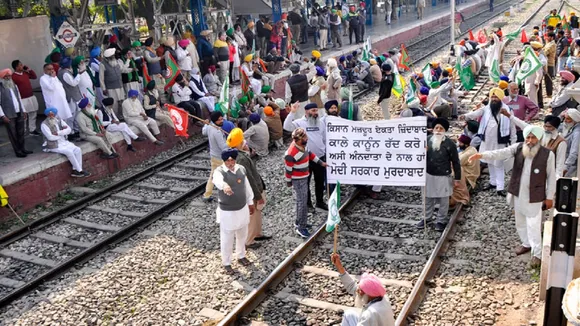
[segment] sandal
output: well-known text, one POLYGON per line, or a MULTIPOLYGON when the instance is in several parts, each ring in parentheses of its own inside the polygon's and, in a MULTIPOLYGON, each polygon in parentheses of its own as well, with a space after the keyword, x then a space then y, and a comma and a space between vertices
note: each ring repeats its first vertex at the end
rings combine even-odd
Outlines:
POLYGON ((248 266, 252 264, 248 259, 244 257, 245 258, 238 259, 238 262, 243 266, 248 266))
POLYGON ((233 275, 235 272, 230 265, 226 265, 228 266, 224 266, 225 273, 228 275, 233 275))

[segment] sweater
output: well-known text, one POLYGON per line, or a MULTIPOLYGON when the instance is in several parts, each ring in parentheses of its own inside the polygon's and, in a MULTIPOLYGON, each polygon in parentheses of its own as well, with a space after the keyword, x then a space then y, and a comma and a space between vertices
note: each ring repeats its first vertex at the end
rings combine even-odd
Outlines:
POLYGON ((293 142, 288 149, 285 154, 285 181, 288 183, 295 179, 303 179, 308 178, 309 174, 309 162, 312 161, 315 163, 320 164, 320 159, 316 155, 309 151, 307 147, 302 150, 293 142))
POLYGON ((457 149, 453 141, 446 137, 442 142, 438 151, 434 150, 431 144, 431 136, 427 140, 428 145, 427 156, 427 173, 436 176, 446 176, 452 174, 451 166, 453 169, 455 180, 461 180, 461 167, 457 149))
POLYGON ((31 83, 29 79, 37 79, 37 76, 33 70, 29 70, 22 73, 14 72, 12 79, 17 86, 20 93, 22 100, 33 96, 33 92, 31 83))
POLYGON ((260 175, 258 170, 254 162, 246 152, 239 151, 238 156, 235 163, 245 167, 246 176, 252 189, 254 196, 254 200, 257 201, 262 199, 262 193, 265 188, 265 183, 260 175))

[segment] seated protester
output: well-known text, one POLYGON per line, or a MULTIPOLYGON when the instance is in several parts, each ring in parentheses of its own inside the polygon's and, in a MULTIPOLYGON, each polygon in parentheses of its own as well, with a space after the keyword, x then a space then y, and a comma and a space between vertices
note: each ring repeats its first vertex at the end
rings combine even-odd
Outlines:
POLYGON ((354 103, 352 108, 353 112, 352 114, 352 118, 353 119, 349 118, 350 102, 346 99, 338 106, 338 101, 331 100, 326 102, 324 107, 329 115, 334 115, 334 106, 337 106, 337 111, 338 116, 344 119, 355 121, 363 121, 362 114, 362 110, 360 110, 358 104, 354 103))
POLYGON ((369 71, 375 83, 380 83, 382 80, 382 74, 380 66, 378 65, 376 60, 374 59, 370 59, 369 62, 371 66, 370 65, 369 71))
POLYGON ((162 109, 158 91, 155 87, 155 81, 153 80, 148 83, 147 88, 147 92, 145 93, 143 105, 147 116, 157 121, 158 124, 160 125, 164 124, 169 126, 174 129, 175 127, 171 118, 168 111, 162 109))
POLYGON ((119 132, 122 134, 124 139, 127 144, 127 150, 130 151, 137 152, 132 145, 132 140, 139 141, 145 140, 142 138, 137 136, 126 123, 120 122, 115 114, 113 109, 114 99, 109 97, 103 99, 102 103, 104 107, 99 109, 97 112, 98 119, 106 130, 111 133, 115 132, 119 132))
MULTIPOLYGON (((292 40, 291 44, 292 46, 290 52, 289 59, 290 63, 300 63, 302 60, 303 52, 301 51, 296 43, 296 41, 292 40)), ((267 62, 266 57, 264 60, 267 62)), ((284 58, 282 57, 282 62, 284 58)), ((276 72, 272 72, 270 73, 274 73, 276 72)))
POLYGON ((551 101, 550 105, 552 108, 552 115, 558 116, 564 111, 569 108, 576 108, 579 103, 574 100, 569 93, 574 85, 575 76, 571 72, 567 71, 560 71, 561 80, 560 88, 551 101))
POLYGON ((370 72, 370 65, 367 61, 362 61, 359 67, 355 69, 354 76, 356 79, 356 83, 359 91, 361 91, 375 87, 375 83, 373 77, 370 72))
POLYGON ((308 91, 309 101, 318 105, 318 107, 323 107, 322 97, 322 93, 325 87, 322 86, 326 84, 325 73, 324 69, 318 66, 315 67, 316 74, 314 78, 310 82, 310 86, 308 91))
POLYGON ((431 89, 429 92, 427 109, 437 115, 437 117, 443 118, 447 118, 451 117, 451 108, 441 95, 441 93, 449 92, 450 83, 447 83, 442 87, 439 81, 431 82, 431 89))
POLYGON ((263 82, 262 81, 262 75, 259 71, 255 71, 249 79, 250 83, 250 87, 255 97, 260 96, 262 91, 263 82))
MULTIPOLYGON (((179 75, 177 76, 175 84, 171 87, 172 92, 173 100, 177 107, 181 108, 185 110, 191 114, 196 116, 200 118, 203 118, 201 106, 192 99, 193 91, 187 84, 183 76, 179 75)), ((193 68, 192 71, 196 69, 197 68, 193 68)))
MULTIPOLYGON (((279 50, 272 48, 269 53, 265 56, 263 61, 265 62, 267 72, 271 74, 275 74, 279 72, 284 69, 284 65, 286 61, 284 57, 283 57, 278 54, 279 50)), ((290 60, 292 62, 293 62, 291 58, 290 60)), ((301 55, 298 56, 301 57, 301 55)))
POLYGON ((269 132, 267 124, 261 119, 259 113, 253 113, 249 115, 249 121, 253 124, 244 132, 244 136, 253 155, 257 155, 261 157, 267 156, 269 152, 268 147, 270 140, 269 132))
POLYGON ((470 191, 476 189, 477 184, 480 174, 480 166, 479 162, 471 162, 467 159, 478 152, 472 145, 471 147, 472 140, 468 135, 462 134, 458 139, 459 157, 462 173, 462 180, 465 179, 467 187, 470 191))
POLYGON ((347 65, 345 56, 341 56, 339 59, 338 68, 340 72, 343 81, 343 85, 347 84, 353 81, 350 79, 352 78, 351 69, 348 68, 347 65))
POLYGON ((191 87, 192 93, 192 99, 196 101, 200 101, 204 103, 207 107, 210 112, 213 112, 215 107, 215 97, 210 94, 207 89, 199 73, 199 69, 193 68, 191 71, 191 78, 189 84, 190 89, 191 87))
POLYGON ((386 290, 378 277, 372 274, 364 273, 361 277, 358 286, 355 279, 344 269, 339 256, 337 253, 331 255, 331 260, 338 272, 345 289, 349 294, 354 295, 355 308, 361 308, 361 310, 350 309, 345 311, 343 317, 342 326, 360 326, 364 325, 383 326, 394 326, 395 322, 394 315, 386 290))
POLYGON ((129 90, 128 95, 129 99, 125 100, 122 105, 123 113, 126 121, 130 126, 134 126, 140 130, 148 139, 158 145, 162 145, 165 143, 154 137, 160 134, 160 131, 157 122, 153 119, 147 116, 141 103, 138 99, 139 92, 135 90, 129 90), (148 130, 150 128, 153 133, 148 130))
POLYGON ((321 60, 321 54, 320 52, 316 50, 312 50, 311 55, 312 53, 312 57, 311 62, 317 67, 319 67, 323 69, 325 68, 323 63, 321 60))
POLYGON ((104 127, 96 116, 96 111, 89 102, 88 98, 84 98, 77 104, 81 110, 75 117, 79 130, 81 139, 85 140, 94 144, 102 151, 101 158, 110 159, 118 157, 112 146, 112 142, 109 135, 104 127))
POLYGON ((239 104, 238 116, 235 119, 236 125, 245 132, 249 127, 250 122, 248 118, 252 111, 250 110, 251 102, 247 96, 242 96, 242 94, 238 94, 238 97, 234 97, 235 101, 239 104))
POLYGON ((465 134, 471 139, 470 146, 478 150, 482 140, 480 136, 477 134, 479 129, 479 124, 476 120, 471 120, 466 122, 466 124, 464 128, 464 134, 465 134))
POLYGON ((55 108, 47 108, 44 112, 47 118, 41 123, 41 130, 46 141, 43 143, 44 151, 62 154, 66 156, 72 165, 73 170, 71 174, 72 177, 87 177, 92 174, 82 170, 82 150, 70 142, 66 140, 65 136, 71 134, 71 127, 67 125, 64 121, 57 117, 58 110, 55 108))
POLYGON ((282 122, 280 118, 280 109, 278 105, 274 102, 270 102, 269 105, 264 108, 264 116, 263 120, 268 127, 270 142, 269 146, 273 146, 272 145, 278 149, 282 148, 284 146, 283 141, 283 127, 282 122))
POLYGON ((457 141, 457 146, 459 150, 459 157, 461 168, 461 179, 458 183, 454 183, 453 188, 453 192, 449 200, 449 207, 455 207, 459 203, 465 205, 469 205, 470 199, 470 195, 469 188, 467 183, 466 172, 464 168, 464 164, 468 165, 470 169, 477 169, 477 177, 475 177, 474 186, 479 176, 479 162, 469 162, 468 158, 472 155, 478 153, 474 148, 469 146, 470 140, 468 136, 461 134, 457 141), (471 149, 466 153, 464 153, 468 147, 471 149), (463 160, 461 159, 463 154, 463 160))
POLYGON ((206 87, 209 94, 213 96, 219 97, 222 84, 219 80, 218 76, 216 74, 216 66, 214 65, 210 65, 206 74, 203 78, 203 83, 206 87))

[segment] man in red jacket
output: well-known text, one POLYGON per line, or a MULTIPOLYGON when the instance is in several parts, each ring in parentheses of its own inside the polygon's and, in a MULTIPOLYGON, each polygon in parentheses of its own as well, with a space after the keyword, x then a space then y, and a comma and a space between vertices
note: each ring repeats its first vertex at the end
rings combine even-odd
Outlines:
POLYGON ((28 116, 28 125, 29 133, 36 136, 42 135, 36 129, 36 119, 39 106, 38 102, 32 91, 31 79, 37 79, 37 76, 33 70, 26 66, 19 60, 15 60, 11 63, 14 70, 12 77, 13 82, 17 86, 20 93, 22 105, 23 105, 24 109, 28 116))

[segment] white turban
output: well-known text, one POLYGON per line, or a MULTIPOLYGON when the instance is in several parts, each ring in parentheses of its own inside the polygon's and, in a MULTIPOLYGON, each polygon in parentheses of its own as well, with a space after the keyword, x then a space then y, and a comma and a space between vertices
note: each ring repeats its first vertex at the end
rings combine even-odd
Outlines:
POLYGON ((523 130, 523 134, 524 138, 528 138, 526 137, 531 133, 539 140, 541 139, 544 133, 544 129, 538 126, 530 125, 529 125, 523 130))
POLYGON ((566 112, 566 113, 570 118, 576 122, 580 122, 580 111, 579 111, 576 109, 568 109, 566 112))
POLYGON ((413 114, 412 110, 408 109, 403 110, 400 114, 401 119, 402 118, 407 117, 412 117, 413 115, 413 114))
POLYGON ((107 58, 112 56, 115 55, 116 51, 116 49, 114 48, 110 48, 104 51, 104 57, 106 57, 107 58))

